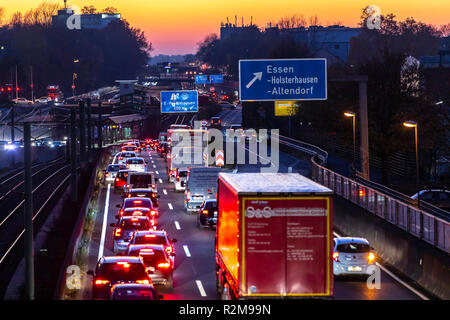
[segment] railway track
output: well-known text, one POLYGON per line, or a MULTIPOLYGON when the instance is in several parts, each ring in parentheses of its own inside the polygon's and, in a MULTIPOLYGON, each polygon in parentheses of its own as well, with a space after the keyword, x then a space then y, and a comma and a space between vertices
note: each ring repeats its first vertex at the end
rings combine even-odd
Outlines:
MULTIPOLYGON (((25 230, 24 227, 24 208, 23 181, 16 181, 15 187, 15 191, 11 192, 0 201, 1 210, 0 217, 0 298, 3 298, 10 280, 20 262, 24 255, 24 248, 23 243, 25 230)), ((46 166, 33 173, 33 188, 32 192, 33 204, 33 228, 35 236, 45 221, 52 208, 56 203, 64 192, 70 181, 70 166, 63 161, 53 163, 46 166)))

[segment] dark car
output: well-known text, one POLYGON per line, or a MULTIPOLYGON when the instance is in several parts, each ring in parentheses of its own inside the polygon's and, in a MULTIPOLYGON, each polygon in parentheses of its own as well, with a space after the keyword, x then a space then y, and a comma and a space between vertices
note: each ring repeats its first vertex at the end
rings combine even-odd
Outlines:
POLYGON ((146 270, 150 277, 154 285, 162 285, 169 289, 173 289, 173 275, 174 267, 172 261, 168 256, 165 251, 163 245, 129 245, 126 255, 129 256, 138 256, 142 257, 146 270))
POLYGON ((211 117, 210 122, 210 127, 213 128, 221 129, 222 128, 221 121, 220 117, 211 117))
POLYGON ((139 197, 149 198, 152 202, 154 207, 157 208, 159 207, 159 203, 158 199, 161 197, 158 194, 151 189, 134 188, 129 191, 125 193, 124 198, 128 198, 139 197))
POLYGON ((207 227, 211 229, 214 229, 217 224, 218 210, 217 203, 218 202, 214 199, 210 200, 207 200, 203 201, 202 205, 201 205, 199 214, 198 215, 198 226, 201 227, 207 227))
POLYGON ((88 274, 93 275, 92 294, 92 299, 110 299, 111 288, 114 284, 125 283, 152 284, 151 279, 147 272, 142 257, 137 257, 112 256, 110 257, 104 257, 100 258, 97 264, 95 272, 89 269, 88 274))
POLYGON ((155 210, 157 215, 159 214, 157 208, 153 206, 152 200, 150 198, 144 197, 129 197, 131 198, 126 197, 125 199, 124 197, 122 204, 117 204, 116 207, 121 209, 122 210, 126 209, 127 208, 148 208, 151 210, 155 210))
POLYGON ((171 259, 174 265, 174 260, 175 254, 174 249, 174 245, 177 241, 177 239, 170 239, 166 231, 160 230, 148 230, 144 231, 137 231, 133 233, 129 242, 129 245, 137 245, 150 244, 163 245, 166 252, 171 259))
POLYGON ((119 219, 122 217, 131 216, 145 216, 149 218, 150 220, 150 224, 151 228, 156 229, 157 223, 157 212, 155 209, 143 208, 128 208, 120 210, 120 211, 118 215, 116 215, 116 218, 119 219))
POLYGON ((150 230, 152 227, 150 219, 146 216, 125 216, 120 218, 117 224, 112 223, 109 225, 116 228, 113 231, 113 238, 114 246, 113 251, 116 253, 121 253, 125 252, 128 246, 129 241, 133 233, 138 230, 150 230))
POLYGON ((134 284, 128 283, 126 284, 117 284, 112 286, 111 290, 110 299, 113 300, 158 300, 163 296, 158 295, 153 285, 147 284, 134 284))

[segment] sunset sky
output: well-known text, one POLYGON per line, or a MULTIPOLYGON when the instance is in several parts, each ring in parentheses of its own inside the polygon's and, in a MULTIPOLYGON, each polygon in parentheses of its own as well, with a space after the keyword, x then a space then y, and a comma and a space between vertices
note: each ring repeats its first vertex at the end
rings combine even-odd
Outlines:
MULTIPOLYGON (((68 5, 75 5, 81 8, 86 5, 94 5, 98 10, 110 6, 115 7, 132 26, 140 28, 145 32, 147 39, 152 42, 154 49, 151 55, 164 54, 177 54, 196 53, 197 43, 210 33, 219 33, 220 23, 225 22, 227 17, 234 23, 234 15, 238 16, 239 26, 243 15, 245 24, 250 23, 250 16, 253 16, 253 22, 261 27, 270 21, 275 22, 282 16, 296 14, 302 14, 305 18, 317 14, 321 23, 325 25, 340 21, 346 26, 356 26, 360 16, 362 8, 373 3, 378 6, 383 14, 393 12, 400 20, 410 16, 418 20, 438 26, 449 23, 450 1, 440 0, 377 0, 372 2, 365 0, 307 0, 173 0, 68 0, 68 5)), ((5 8, 5 16, 8 20, 12 13, 16 11, 24 12, 39 4, 40 0, 0 0, 0 6, 5 8)), ((57 3, 63 6, 63 0, 46 0, 50 2, 57 3)))

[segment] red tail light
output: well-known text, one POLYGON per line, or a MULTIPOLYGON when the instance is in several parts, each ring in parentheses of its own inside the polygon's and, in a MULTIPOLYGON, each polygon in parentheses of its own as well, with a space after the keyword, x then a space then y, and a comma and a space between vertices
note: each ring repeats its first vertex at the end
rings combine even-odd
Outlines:
POLYGON ((155 184, 152 184, 152 188, 155 188, 155 184))
POLYGON ((170 263, 166 263, 168 262, 164 263, 159 263, 157 266, 157 267, 162 269, 166 269, 170 267, 170 263))
POLYGON ((117 178, 114 180, 118 182, 118 181, 121 179, 117 178))
POLYGON ((122 232, 121 228, 117 228, 114 233, 115 238, 116 237, 120 237, 121 236, 121 232, 122 232))
POLYGON ((119 213, 120 217, 121 216, 124 214, 124 210, 120 210, 119 213))
POLYGON ((154 216, 157 214, 157 211, 155 210, 151 210, 150 213, 153 217, 154 216))
POLYGON ((129 188, 130 186, 131 185, 126 185, 126 188, 129 188))
POLYGON ((126 164, 126 168, 129 168, 130 167, 129 164, 126 164))
POLYGON ((147 279, 143 280, 136 280, 136 283, 143 284, 149 284, 149 280, 145 280, 147 279))
POLYGON ((108 177, 109 175, 108 171, 107 173, 106 171, 105 176, 108 177))
POLYGON ((122 160, 123 158, 124 157, 119 157, 119 160, 122 160))
POLYGON ((178 174, 176 177, 177 181, 180 181, 180 178, 178 174))
POLYGON ((152 227, 155 226, 155 222, 152 218, 152 220, 150 220, 150 223, 152 227))
POLYGON ((156 238, 156 235, 152 234, 149 234, 145 235, 145 238, 156 238))
MULTIPOLYGON (((138 204, 142 203, 142 200, 134 200, 133 202, 134 204, 138 204)), ((129 187, 129 185, 126 186, 129 187)))
POLYGON ((333 252, 333 253, 332 257, 334 261, 339 262, 340 262, 339 259, 339 253, 337 252, 333 252))
POLYGON ((138 218, 132 218, 131 221, 135 222, 139 220, 138 218))
POLYGON ((101 280, 99 279, 95 281, 95 285, 104 285, 109 283, 109 281, 107 280, 101 280))
POLYGON ((202 214, 207 215, 208 214, 208 210, 204 209, 206 210, 202 210, 202 214))
POLYGON ((120 261, 115 264, 121 265, 125 268, 129 268, 130 266, 130 264, 128 262, 124 261, 120 261))

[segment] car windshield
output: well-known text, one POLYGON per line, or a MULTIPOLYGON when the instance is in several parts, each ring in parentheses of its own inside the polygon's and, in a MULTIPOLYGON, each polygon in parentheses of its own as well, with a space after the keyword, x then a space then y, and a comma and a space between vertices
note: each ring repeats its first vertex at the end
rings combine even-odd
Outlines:
POLYGON ((208 209, 217 207, 217 202, 215 201, 209 201, 205 203, 205 209, 208 209))
POLYGON ((128 219, 126 220, 122 220, 120 227, 123 229, 141 230, 145 230, 150 228, 149 223, 147 219, 128 219))
POLYGON ((146 208, 150 208, 152 207, 151 200, 147 198, 133 199, 129 198, 124 200, 124 208, 142 207, 146 208))
POLYGON ((127 164, 143 164, 144 162, 144 160, 142 159, 131 158, 133 159, 128 159, 127 162, 127 164))
POLYGON ((107 169, 107 171, 112 172, 112 171, 116 172, 120 170, 125 169, 126 167, 122 165, 109 165, 107 169))
POLYGON ((115 300, 156 300, 153 290, 145 288, 119 288, 115 290, 112 299, 115 300))
POLYGON ((130 197, 144 197, 149 198, 151 197, 153 192, 147 191, 134 191, 130 193, 130 197))
POLYGON ((164 236, 152 234, 147 234, 145 235, 140 235, 136 237, 134 244, 148 244, 165 245, 167 244, 166 239, 166 237, 164 236))
POLYGON ((343 243, 345 244, 340 244, 337 246, 337 250, 338 252, 347 253, 361 253, 368 252, 370 251, 370 247, 368 244, 360 243, 343 243))
POLYGON ((124 180, 127 178, 129 173, 127 172, 118 172, 117 174, 117 178, 124 180))
POLYGON ((97 276, 99 278, 106 279, 112 282, 121 281, 133 281, 138 280, 147 279, 146 271, 143 265, 139 263, 132 263, 124 261, 123 262, 119 262, 109 263, 104 263, 101 267, 97 276))
POLYGON ((155 266, 159 263, 163 263, 168 261, 163 251, 157 250, 152 250, 152 252, 151 253, 149 249, 145 250, 144 248, 145 251, 149 251, 144 253, 140 251, 140 249, 136 250, 134 250, 129 253, 130 256, 139 256, 139 255, 143 258, 145 266, 155 266))
POLYGON ((152 184, 152 176, 149 174, 132 174, 130 178, 130 184, 132 184, 135 188, 142 187, 148 187, 148 185, 152 184))
POLYGON ((178 177, 187 177, 188 176, 188 172, 186 171, 180 171, 178 175, 180 176, 178 177))

